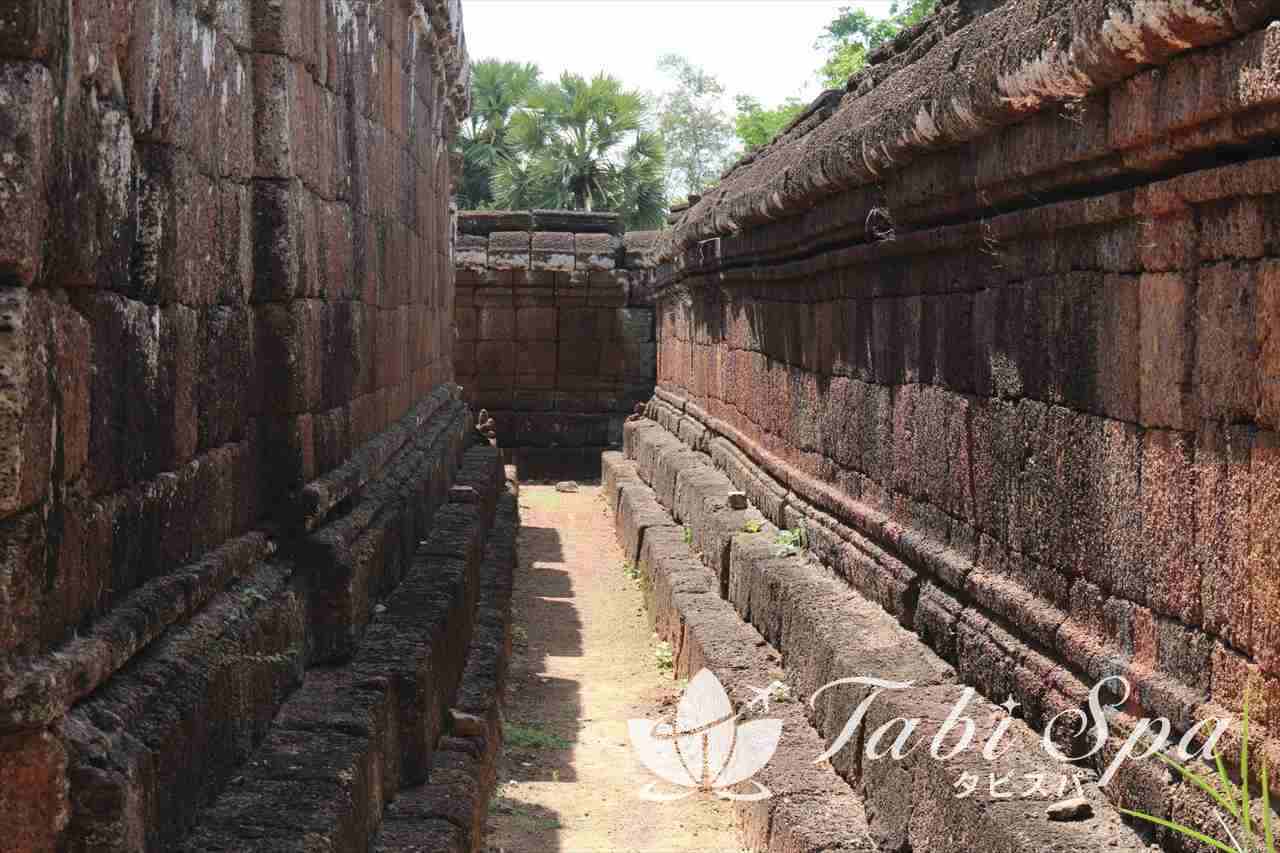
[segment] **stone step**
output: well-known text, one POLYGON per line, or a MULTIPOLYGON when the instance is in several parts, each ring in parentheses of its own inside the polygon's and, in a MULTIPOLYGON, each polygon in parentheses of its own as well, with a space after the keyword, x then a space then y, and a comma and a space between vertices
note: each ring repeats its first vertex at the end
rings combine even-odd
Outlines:
MULTIPOLYGON (((780 530, 755 509, 730 510, 727 495, 736 487, 708 454, 697 452, 665 425, 651 420, 627 424, 626 455, 606 453, 603 463, 607 497, 616 504, 619 534, 651 582, 652 610, 658 631, 671 638, 678 668, 692 673, 704 660, 749 661, 749 631, 779 650, 786 683, 802 700, 837 679, 866 676, 914 684, 910 690, 880 692, 845 747, 831 757, 830 767, 863 796, 869 835, 881 849, 975 850, 1144 850, 1148 848, 1095 786, 1085 786, 1096 817, 1075 824, 1048 821, 1045 802, 999 798, 988 789, 987 774, 995 768, 981 757, 981 745, 1005 713, 980 695, 972 698, 965 713, 975 721, 975 747, 948 759, 933 759, 928 744, 963 691, 954 669, 893 617, 803 553, 789 553, 777 544, 780 530), (871 733, 897 717, 921 720, 912 738, 926 745, 899 760, 869 760, 863 747, 871 733), (982 782, 969 797, 957 798, 955 784, 965 774, 977 774, 982 782), (718 627, 699 631, 699 620, 713 620, 718 627)), ((801 718, 819 745, 810 758, 820 755, 841 733, 871 688, 850 684, 824 692, 801 718)), ((1033 729, 1015 718, 1002 742, 1009 748, 998 769, 1015 780, 1037 772, 1057 781, 1066 768, 1046 755, 1033 729)), ((710 437, 686 430, 696 446, 712 448, 710 437)), ((736 483, 754 499, 759 490, 748 483, 736 483)), ((778 487, 761 482, 770 496, 778 487)))
MULTIPOLYGON (((72 851, 171 849, 190 832, 200 810, 241 773, 239 768, 262 744, 277 713, 303 682, 304 671, 317 666, 317 636, 364 637, 359 624, 373 614, 379 595, 362 597, 360 608, 332 609, 319 604, 317 592, 334 573, 336 561, 306 550, 297 540, 279 539, 273 560, 264 558, 234 570, 205 572, 223 578, 221 588, 206 591, 194 582, 170 592, 169 609, 182 606, 194 614, 145 644, 156 618, 144 611, 117 626, 115 642, 127 647, 146 645, 123 670, 108 675, 68 712, 56 728, 72 782, 65 846, 72 851)), ((362 538, 374 529, 399 552, 413 553, 419 537, 434 529, 444 534, 449 516, 431 495, 458 480, 489 473, 493 497, 501 481, 495 450, 481 448, 463 455, 468 413, 460 403, 440 408, 431 428, 411 433, 380 472, 372 474, 329 515, 321 532, 345 524, 362 538)), ((347 564, 351 588, 379 589, 368 580, 396 558, 386 548, 366 552, 347 564)))
POLYGON ((419 545, 403 580, 374 611, 361 642, 348 663, 309 669, 301 687, 285 702, 263 742, 200 819, 181 849, 189 851, 242 850, 367 850, 382 820, 384 808, 402 788, 425 783, 447 723, 446 712, 457 696, 477 619, 485 615, 477 605, 484 588, 482 560, 503 478, 497 450, 486 446, 467 450, 455 480, 469 492, 467 501, 443 505, 432 518, 430 534, 419 545))
MULTIPOLYGON (((620 454, 609 453, 604 460, 607 497, 620 506, 615 515, 621 539, 629 545, 638 541, 636 555, 649 613, 657 633, 672 646, 675 676, 689 678, 706 668, 721 682, 735 708, 740 709, 776 680, 789 681, 778 654, 754 628, 741 620, 730 603, 718 596, 718 581, 691 550, 682 530, 658 504, 656 498, 620 454), (642 532, 625 532, 643 520, 649 522, 642 532), (652 523, 658 511, 667 517, 666 524, 652 523)), ((735 803, 743 845, 748 850, 775 853, 817 850, 877 850, 870 838, 862 802, 851 787, 828 767, 812 763, 824 749, 824 743, 807 720, 795 694, 778 697, 761 716, 781 720, 783 734, 778 748, 766 766, 752 778, 769 790, 771 796, 763 801, 735 803)))
POLYGON ((467 720, 467 729, 453 725, 448 736, 442 738, 435 753, 427 784, 402 791, 386 810, 382 826, 373 844, 374 853, 420 853, 424 851, 480 851, 488 805, 496 784, 497 762, 502 746, 502 704, 511 649, 511 595, 517 557, 516 544, 519 521, 516 483, 511 479, 499 502, 495 522, 481 567, 479 601, 466 667, 452 709, 467 720))

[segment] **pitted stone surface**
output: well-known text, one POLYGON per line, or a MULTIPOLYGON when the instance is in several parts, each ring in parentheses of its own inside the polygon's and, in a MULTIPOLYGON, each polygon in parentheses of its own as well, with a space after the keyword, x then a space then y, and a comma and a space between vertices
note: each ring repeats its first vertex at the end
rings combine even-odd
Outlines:
MULTIPOLYGON (((876 52, 843 91, 824 93, 770 144, 745 156, 720 183, 675 218, 655 248, 658 384, 645 416, 716 465, 776 528, 806 528, 815 559, 922 638, 993 702, 1013 696, 1034 728, 1084 701, 1091 684, 1120 673, 1134 685, 1132 717, 1168 717, 1177 737, 1208 716, 1240 718, 1244 696, 1280 674, 1274 583, 1280 540, 1255 513, 1276 510, 1273 341, 1277 339, 1272 231, 1266 218, 1280 192, 1280 167, 1263 149, 1226 164, 1222 156, 1273 136, 1280 93, 1274 78, 1280 40, 1272 6, 1006 0, 992 3, 950 2, 876 52)), ((1144 763, 1106 789, 1118 804, 1171 816, 1185 788, 1144 763)), ((671 478, 652 459, 667 446, 629 423, 625 443, 640 473, 665 497, 671 478)), ((936 847, 922 821, 920 839, 895 834, 886 844, 936 847)), ((1278 728, 1269 720, 1251 732, 1275 753, 1278 728)))
MULTIPOLYGON (((350 751, 343 738, 372 725, 368 714, 341 718, 342 733, 318 732, 319 713, 274 719, 309 667, 351 662, 383 597, 402 580, 449 489, 474 423, 453 382, 453 233, 449 157, 439 155, 469 108, 469 78, 458 0, 392 3, 79 3, 22 0, 0 9, 0 660, 0 735, 4 740, 3 810, 20 849, 179 849, 200 808, 216 799, 263 740, 292 719, 345 767, 336 785, 315 783, 300 762, 295 800, 272 813, 269 803, 287 801, 288 781, 264 777, 242 791, 245 823, 215 842, 229 850, 257 846, 262 826, 316 826, 316 842, 358 850, 381 815, 381 787, 398 784, 394 761, 373 779, 368 745, 350 751)), ((276 849, 298 849, 297 839, 277 839, 276 849)))

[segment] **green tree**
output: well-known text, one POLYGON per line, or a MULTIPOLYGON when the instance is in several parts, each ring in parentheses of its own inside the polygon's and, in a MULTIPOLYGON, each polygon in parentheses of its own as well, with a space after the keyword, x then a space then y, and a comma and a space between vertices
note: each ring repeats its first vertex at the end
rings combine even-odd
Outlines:
POLYGON ((903 29, 920 22, 934 11, 938 0, 894 0, 888 18, 875 18, 863 10, 844 7, 833 21, 829 23, 814 46, 826 53, 826 58, 818 73, 822 81, 828 88, 843 88, 849 79, 865 65, 868 54, 877 47, 893 38, 903 29))
POLYGON ((618 79, 603 73, 590 80, 567 72, 556 82, 536 85, 509 120, 507 138, 513 153, 498 161, 492 184, 495 205, 506 208, 535 208, 618 211, 629 227, 658 227, 665 216, 664 152, 660 136, 646 126, 647 104, 641 93, 625 89, 618 79))
POLYGON ((756 99, 750 96, 740 95, 736 97, 737 112, 735 123, 736 134, 747 150, 761 146, 770 142, 798 115, 805 109, 806 103, 796 97, 789 98, 783 103, 773 108, 766 108, 756 99))
POLYGON ((501 161, 512 156, 514 151, 508 139, 508 124, 512 115, 538 83, 539 71, 537 65, 486 59, 475 64, 472 69, 472 113, 460 131, 460 146, 464 159, 464 172, 458 192, 459 205, 464 209, 476 209, 492 205, 491 184, 494 172, 501 161))
POLYGON ((677 54, 665 54, 658 61, 659 68, 675 80, 676 88, 662 99, 657 125, 667 152, 667 189, 673 195, 699 193, 716 181, 726 165, 732 149, 733 125, 720 104, 726 90, 716 77, 677 54))

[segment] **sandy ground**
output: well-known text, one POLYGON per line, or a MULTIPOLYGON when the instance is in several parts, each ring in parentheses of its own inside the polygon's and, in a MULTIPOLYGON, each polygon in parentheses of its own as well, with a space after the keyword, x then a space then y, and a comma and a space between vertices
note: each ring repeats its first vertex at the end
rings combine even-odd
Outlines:
POLYGON ((656 640, 647 621, 640 590, 624 569, 623 555, 615 539, 612 517, 598 486, 582 486, 578 493, 557 493, 553 486, 521 486, 520 562, 515 588, 515 649, 507 708, 507 746, 499 767, 499 787, 490 808, 488 850, 509 853, 612 851, 739 853, 730 805, 701 793, 675 803, 649 803, 638 798, 639 789, 655 779, 631 752, 626 722, 629 718, 672 719, 681 687, 659 666, 656 640))

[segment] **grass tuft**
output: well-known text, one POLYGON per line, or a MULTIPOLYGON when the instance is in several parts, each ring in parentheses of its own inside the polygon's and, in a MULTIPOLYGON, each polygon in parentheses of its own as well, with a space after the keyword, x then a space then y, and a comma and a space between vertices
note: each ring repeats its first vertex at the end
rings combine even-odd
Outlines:
POLYGON ((509 721, 504 725, 504 741, 508 746, 518 749, 567 749, 571 747, 571 743, 566 739, 545 730, 534 724, 525 724, 509 721))

